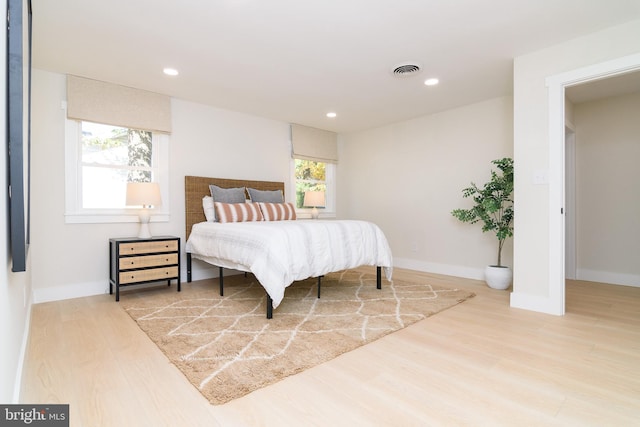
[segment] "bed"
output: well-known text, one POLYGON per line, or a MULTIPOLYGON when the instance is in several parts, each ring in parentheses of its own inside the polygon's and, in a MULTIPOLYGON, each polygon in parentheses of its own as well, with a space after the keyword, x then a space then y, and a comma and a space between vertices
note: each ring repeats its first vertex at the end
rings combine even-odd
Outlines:
MULTIPOLYGON (((192 259, 196 258, 219 268, 220 295, 223 295, 223 268, 231 269, 253 274, 267 293, 267 318, 272 318, 274 309, 278 307, 284 297, 285 289, 296 281, 314 277, 318 277, 318 298, 320 298, 321 280, 325 274, 366 265, 376 266, 377 278, 377 289, 381 288, 383 270, 388 281, 392 275, 392 255, 385 236, 378 226, 370 222, 351 220, 273 220, 226 222, 207 221, 203 205, 203 197, 210 195, 209 185, 214 185, 224 189, 243 188, 267 192, 280 191, 284 194, 284 182, 239 180, 185 176, 185 222, 187 266, 187 283, 192 281, 192 259)), ((222 212, 223 204, 216 204, 216 212, 222 212)), ((269 217, 264 205, 260 203, 265 218, 269 217)), ((247 209, 236 204, 237 208, 247 209)))

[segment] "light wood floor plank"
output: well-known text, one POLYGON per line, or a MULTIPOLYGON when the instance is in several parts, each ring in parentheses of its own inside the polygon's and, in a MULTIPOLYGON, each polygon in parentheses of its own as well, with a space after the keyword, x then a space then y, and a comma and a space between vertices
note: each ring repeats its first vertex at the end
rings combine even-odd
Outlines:
POLYGON ((509 308, 509 292, 489 289, 480 281, 395 269, 393 277, 472 290, 477 295, 468 301, 337 358, 221 406, 211 406, 109 295, 33 305, 30 338, 23 377, 22 401, 26 403, 70 403, 72 426, 386 426, 513 426, 632 426, 640 417, 640 289, 573 280, 566 283, 567 315, 560 317, 509 308))

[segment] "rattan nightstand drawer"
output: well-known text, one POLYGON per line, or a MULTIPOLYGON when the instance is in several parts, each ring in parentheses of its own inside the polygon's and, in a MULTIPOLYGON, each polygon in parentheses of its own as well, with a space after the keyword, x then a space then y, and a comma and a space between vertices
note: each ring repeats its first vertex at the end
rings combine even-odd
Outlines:
POLYGON ((141 282, 160 280, 168 279, 177 277, 178 273, 178 266, 173 266, 173 267, 138 270, 134 270, 120 273, 119 278, 120 284, 125 284, 141 282))
POLYGON ((177 253, 171 253, 167 254, 153 255, 127 257, 119 259, 119 266, 120 270, 125 270, 159 266, 174 265, 178 263, 178 257, 177 253))
POLYGON ((166 252, 177 251, 178 247, 178 240, 167 240, 165 241, 153 241, 133 242, 119 243, 119 251, 121 256, 143 254, 166 252))
POLYGON ((181 290, 180 275, 180 238, 172 236, 160 236, 147 238, 109 238, 109 251, 110 255, 109 270, 109 293, 112 294, 115 287, 116 301, 119 301, 120 291, 121 286, 127 286, 165 280, 169 287, 174 279, 177 283, 177 291, 181 290))

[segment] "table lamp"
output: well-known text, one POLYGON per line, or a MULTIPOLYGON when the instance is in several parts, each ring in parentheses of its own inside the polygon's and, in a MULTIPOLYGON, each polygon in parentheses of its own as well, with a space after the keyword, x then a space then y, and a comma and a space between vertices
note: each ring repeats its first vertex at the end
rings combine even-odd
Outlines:
POLYGON ((318 211, 317 207, 325 207, 325 191, 306 191, 305 194, 303 204, 306 207, 312 207, 311 216, 314 219, 318 219, 319 215, 319 211, 318 211))
POLYGON ((161 204, 160 188, 158 183, 150 182, 127 182, 126 197, 126 206, 143 206, 139 213, 140 228, 138 238, 148 238, 152 237, 149 229, 150 213, 150 209, 161 204))

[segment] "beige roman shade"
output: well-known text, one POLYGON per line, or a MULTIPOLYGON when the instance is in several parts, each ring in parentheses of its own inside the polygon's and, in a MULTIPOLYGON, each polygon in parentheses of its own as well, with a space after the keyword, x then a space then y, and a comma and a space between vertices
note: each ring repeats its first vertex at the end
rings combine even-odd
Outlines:
POLYGON ((168 96, 142 90, 75 76, 67 75, 67 117, 70 119, 88 121, 136 129, 167 133, 171 133, 171 102, 168 96))
POLYGON ((294 158, 330 163, 338 163, 337 134, 333 132, 318 129, 295 124, 291 124, 292 154, 294 158))

